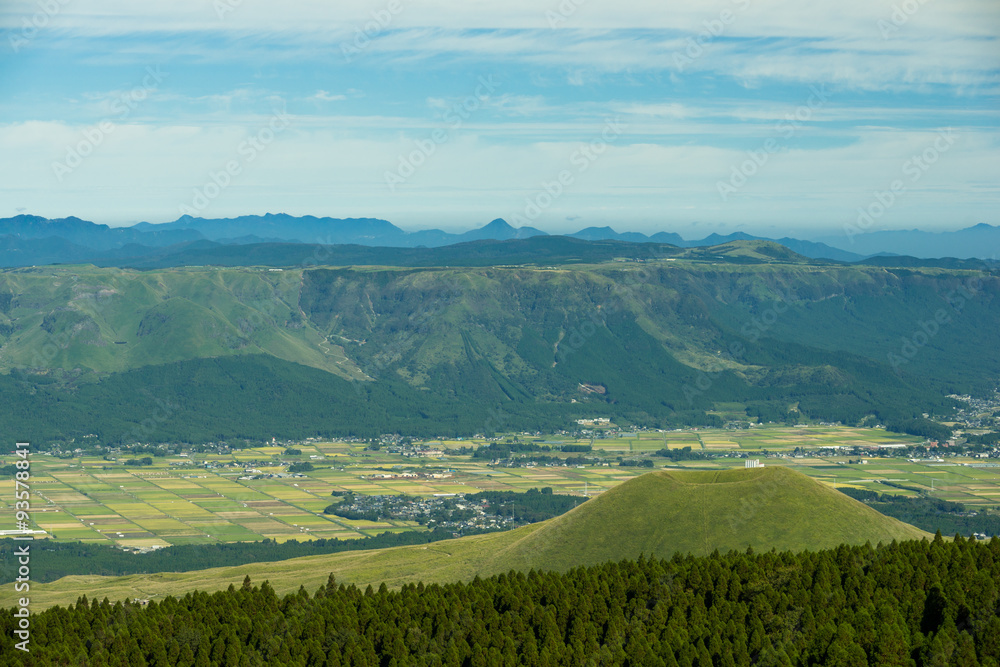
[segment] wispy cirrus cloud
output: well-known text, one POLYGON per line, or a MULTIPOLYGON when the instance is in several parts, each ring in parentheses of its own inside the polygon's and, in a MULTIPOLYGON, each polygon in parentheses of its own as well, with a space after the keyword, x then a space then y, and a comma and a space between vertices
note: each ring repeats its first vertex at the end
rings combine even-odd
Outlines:
POLYGON ((318 90, 312 97, 312 99, 327 102, 333 102, 346 100, 347 96, 343 94, 336 94, 323 90, 318 90))

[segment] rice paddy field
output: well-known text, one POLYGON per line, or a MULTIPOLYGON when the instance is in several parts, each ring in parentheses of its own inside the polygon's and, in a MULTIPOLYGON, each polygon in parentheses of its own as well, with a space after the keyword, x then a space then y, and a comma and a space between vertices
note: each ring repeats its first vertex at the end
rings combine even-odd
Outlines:
MULTIPOLYGON (((612 467, 572 468, 558 467, 520 468, 491 468, 464 455, 414 459, 363 451, 362 446, 345 443, 324 443, 301 447, 302 456, 282 456, 282 447, 263 447, 227 455, 155 458, 152 467, 127 467, 97 458, 59 459, 44 455, 31 456, 32 517, 38 527, 57 540, 113 543, 130 548, 214 542, 363 537, 380 533, 424 529, 415 523, 399 521, 355 521, 323 514, 323 509, 333 502, 333 491, 348 491, 358 494, 399 494, 420 495, 472 493, 482 490, 520 490, 549 486, 559 493, 595 495, 634 476, 635 470, 612 467), (281 461, 310 461, 316 469, 302 475, 243 480, 249 468, 261 475, 288 473, 281 461), (429 470, 444 477, 377 479, 378 475, 429 470)), ((0 506, 11 525, 0 525, 0 529, 14 529, 14 483, 9 479, 0 481, 0 506)), ((468 441, 449 444, 468 447, 468 441)))
POLYGON ((595 450, 602 449, 611 454, 625 455, 652 452, 663 448, 680 449, 689 446, 694 450, 713 451, 717 450, 787 452, 799 447, 805 448, 901 445, 919 444, 922 439, 900 434, 890 433, 883 430, 832 426, 797 426, 789 427, 734 429, 696 429, 662 432, 650 431, 635 433, 618 433, 617 437, 580 440, 562 439, 550 437, 534 439, 541 443, 576 444, 592 444, 595 450))
MULTIPOLYGON (((398 521, 353 521, 322 513, 332 501, 332 493, 433 495, 551 487, 558 493, 594 496, 648 470, 611 465, 501 468, 453 451, 460 447, 479 446, 486 442, 467 439, 422 442, 433 451, 427 456, 407 456, 380 451, 365 451, 361 443, 317 442, 297 446, 302 455, 286 456, 283 447, 261 447, 228 454, 196 454, 155 458, 152 466, 137 468, 98 458, 61 459, 37 453, 31 457, 32 520, 53 539, 111 543, 130 548, 215 542, 362 537, 388 531, 425 530, 415 523, 398 521), (287 476, 287 463, 309 461, 316 468, 302 476, 287 476), (245 479, 249 474, 286 476, 245 479), (418 477, 397 477, 406 471, 418 477)), ((940 498, 975 506, 1000 506, 1000 469, 988 461, 954 458, 937 461, 910 462, 903 458, 869 457, 866 464, 852 463, 829 446, 914 444, 918 439, 871 429, 807 426, 741 430, 710 429, 669 432, 615 433, 615 437, 577 440, 555 436, 517 436, 547 446, 588 444, 608 458, 647 455, 664 448, 731 454, 723 458, 675 463, 656 457, 655 465, 720 469, 745 465, 740 455, 760 456, 764 465, 787 465, 827 484, 914 495, 922 490, 940 498)), ((0 529, 13 529, 14 480, 0 480, 0 509, 9 520, 0 529)))

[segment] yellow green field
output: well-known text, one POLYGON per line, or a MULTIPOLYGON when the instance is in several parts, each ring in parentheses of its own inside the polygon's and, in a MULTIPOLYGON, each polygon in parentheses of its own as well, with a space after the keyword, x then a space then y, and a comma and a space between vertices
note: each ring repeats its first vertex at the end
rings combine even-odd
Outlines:
MULTIPOLYGON (((156 458, 153 466, 129 469, 98 458, 57 459, 43 454, 32 458, 33 519, 52 539, 110 543, 128 547, 177 545, 209 542, 363 537, 390 530, 425 530, 414 523, 353 521, 323 514, 323 509, 333 502, 332 491, 348 491, 365 494, 397 494, 420 495, 472 493, 482 490, 522 490, 549 485, 559 493, 597 494, 634 476, 634 471, 612 467, 494 469, 465 457, 446 457, 451 476, 440 479, 369 479, 382 468, 404 462, 407 470, 420 470, 428 464, 440 468, 443 461, 363 454, 361 445, 332 442, 301 447, 303 455, 284 459, 311 461, 317 468, 304 476, 245 480, 244 462, 270 460, 271 466, 253 466, 260 472, 278 473, 287 470, 278 464, 283 447, 262 447, 226 455, 156 458)), ((13 517, 13 480, 0 480, 0 508, 13 517)), ((469 441, 451 441, 442 447, 468 446, 469 441)))

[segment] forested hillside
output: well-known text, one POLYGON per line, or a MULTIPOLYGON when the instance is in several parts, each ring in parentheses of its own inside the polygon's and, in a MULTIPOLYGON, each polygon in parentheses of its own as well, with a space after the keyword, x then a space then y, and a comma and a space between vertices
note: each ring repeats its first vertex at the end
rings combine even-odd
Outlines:
POLYGON ((567 427, 575 418, 606 415, 625 425, 676 426, 721 423, 715 412, 721 404, 744 406, 747 417, 781 421, 812 419, 858 423, 867 418, 893 427, 928 414, 946 418, 954 405, 945 395, 992 392, 1000 372, 1000 357, 989 354, 1000 319, 1000 279, 985 271, 812 265, 762 242, 735 242, 713 249, 719 259, 635 262, 550 267, 293 269, 287 270, 194 268, 144 272, 71 267, 0 272, 0 385, 0 395, 10 407, 0 424, 21 438, 48 439, 96 434, 104 441, 253 439, 393 432, 448 434, 567 427))
POLYGON ((578 568, 563 574, 548 572, 510 573, 464 583, 441 585, 409 584, 398 591, 338 585, 333 578, 312 595, 304 589, 280 599, 266 582, 256 587, 247 577, 242 587, 212 594, 196 593, 144 605, 83 599, 68 608, 54 608, 32 617, 30 655, 15 650, 13 610, 0 614, 0 665, 187 666, 204 664, 305 666, 364 665, 567 665, 647 665, 708 667, 718 665, 997 665, 1000 657, 1000 539, 981 544, 958 538, 952 543, 937 540, 847 547, 821 552, 716 553, 702 558, 676 556, 670 560, 643 559, 578 568))

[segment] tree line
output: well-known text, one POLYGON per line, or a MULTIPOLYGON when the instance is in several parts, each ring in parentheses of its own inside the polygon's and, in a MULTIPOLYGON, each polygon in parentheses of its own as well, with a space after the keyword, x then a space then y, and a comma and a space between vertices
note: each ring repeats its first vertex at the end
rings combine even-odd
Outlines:
POLYGON ((707 557, 675 556, 671 560, 642 559, 577 568, 564 573, 531 570, 442 585, 407 584, 399 590, 345 585, 332 577, 312 595, 303 588, 281 598, 266 581, 256 587, 247 576, 242 585, 212 594, 198 592, 141 604, 81 598, 74 605, 52 608, 31 617, 31 654, 13 649, 14 610, 0 613, 0 666, 80 664, 94 667, 141 666, 247 665, 400 667, 407 664, 452 667, 619 665, 721 667, 760 665, 914 665, 997 666, 1000 662, 1000 538, 984 543, 960 538, 946 543, 939 535, 932 541, 841 547, 821 552, 715 553, 707 557))

